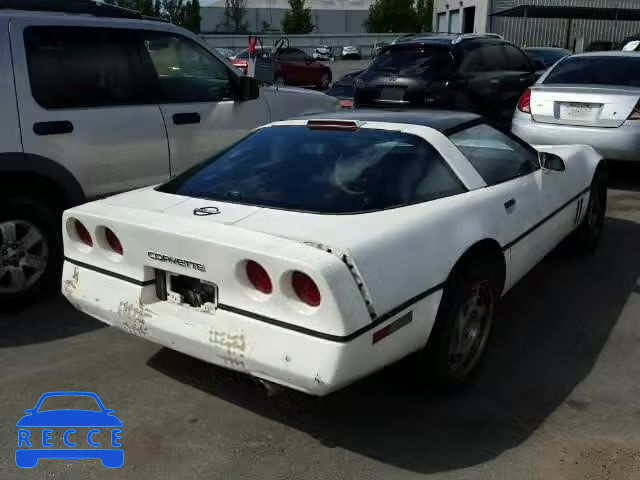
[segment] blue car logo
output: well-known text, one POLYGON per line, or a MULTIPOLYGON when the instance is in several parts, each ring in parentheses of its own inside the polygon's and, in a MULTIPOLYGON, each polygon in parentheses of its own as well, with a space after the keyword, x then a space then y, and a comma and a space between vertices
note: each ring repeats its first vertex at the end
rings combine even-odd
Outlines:
POLYGON ((124 452, 120 445, 122 423, 114 414, 114 410, 105 408, 96 393, 75 391, 47 392, 42 395, 34 408, 25 410, 26 415, 17 422, 18 432, 18 447, 15 452, 15 464, 21 468, 34 468, 40 459, 100 459, 105 468, 120 468, 124 462, 124 452), (45 410, 42 405, 44 401, 56 397, 67 397, 63 400, 76 400, 80 397, 98 405, 96 410, 80 409, 61 409, 45 410), (54 429, 63 431, 61 437, 56 435, 55 442, 62 440, 61 445, 54 445, 54 429))

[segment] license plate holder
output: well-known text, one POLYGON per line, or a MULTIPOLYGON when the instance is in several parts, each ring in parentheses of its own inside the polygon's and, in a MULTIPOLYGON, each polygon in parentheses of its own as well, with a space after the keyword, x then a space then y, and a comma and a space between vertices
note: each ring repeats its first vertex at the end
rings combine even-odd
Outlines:
POLYGON ((393 101, 401 101, 404 99, 405 89, 398 87, 386 87, 381 90, 379 98, 380 100, 393 101))
POLYGON ((567 102, 561 102, 559 106, 559 115, 560 119, 565 120, 590 121, 596 120, 601 104, 589 103, 567 102))
POLYGON ((218 306, 218 287, 215 283, 204 280, 186 276, 165 272, 166 278, 167 301, 185 307, 211 313, 215 313, 218 306))

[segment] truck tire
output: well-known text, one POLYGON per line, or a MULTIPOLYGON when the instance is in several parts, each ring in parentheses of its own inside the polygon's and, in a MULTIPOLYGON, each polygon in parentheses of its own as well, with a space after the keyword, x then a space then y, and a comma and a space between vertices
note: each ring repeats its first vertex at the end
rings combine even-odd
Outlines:
POLYGON ((19 307, 39 301, 57 290, 59 286, 62 257, 62 243, 59 212, 46 206, 44 201, 27 198, 14 197, 0 200, 0 307, 19 307))

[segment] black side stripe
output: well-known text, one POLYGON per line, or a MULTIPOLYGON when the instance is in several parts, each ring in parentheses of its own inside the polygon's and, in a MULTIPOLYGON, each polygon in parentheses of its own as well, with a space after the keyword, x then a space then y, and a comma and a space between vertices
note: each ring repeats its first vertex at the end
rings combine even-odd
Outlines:
POLYGON ((76 260, 65 256, 65 260, 73 264, 114 278, 134 284, 140 286, 146 286, 150 285, 155 284, 155 280, 140 280, 130 277, 113 272, 99 267, 76 260))
POLYGON ((224 304, 218 304, 218 308, 223 310, 287 329, 318 338, 339 343, 346 343, 358 337, 385 322, 404 310, 423 299, 444 288, 444 282, 419 294, 384 314, 363 327, 345 336, 334 335, 283 322, 254 312, 248 311, 224 304))
MULTIPOLYGON (((415 296, 384 314, 363 327, 345 336, 334 335, 291 324, 266 316, 260 314, 224 304, 218 304, 218 308, 222 310, 293 331, 325 340, 342 343, 348 342, 358 337, 390 319, 404 310, 423 299, 444 288, 444 283, 441 283, 415 296)), ((150 280, 142 281, 97 267, 89 264, 65 257, 65 260, 71 263, 117 279, 131 283, 140 286, 146 286, 154 284, 156 280, 150 280)))
POLYGON ((522 234, 517 237, 512 241, 502 247, 503 251, 510 248, 541 226, 560 212, 579 198, 589 191, 591 187, 588 187, 573 197, 567 202, 540 221, 526 231, 522 234))

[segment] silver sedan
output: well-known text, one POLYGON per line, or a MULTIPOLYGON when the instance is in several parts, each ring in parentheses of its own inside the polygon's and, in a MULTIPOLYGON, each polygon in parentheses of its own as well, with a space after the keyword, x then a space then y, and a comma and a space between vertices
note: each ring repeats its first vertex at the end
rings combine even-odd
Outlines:
POLYGON ((567 57, 557 63, 541 77, 533 87, 524 92, 515 111, 512 122, 512 132, 530 143, 552 145, 565 144, 583 144, 592 146, 604 157, 611 160, 640 161, 640 74, 640 54, 629 52, 595 52, 567 57))

